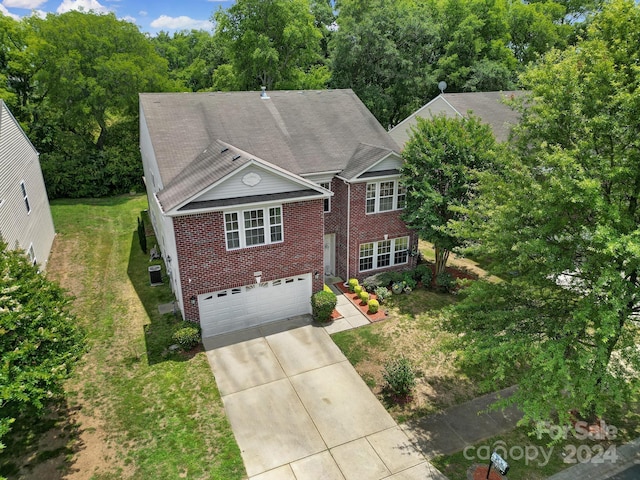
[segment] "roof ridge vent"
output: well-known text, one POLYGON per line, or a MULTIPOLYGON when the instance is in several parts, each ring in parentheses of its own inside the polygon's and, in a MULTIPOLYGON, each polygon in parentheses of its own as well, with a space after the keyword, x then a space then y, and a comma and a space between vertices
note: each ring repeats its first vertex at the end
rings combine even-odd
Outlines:
POLYGON ((241 156, 242 155, 238 154, 232 157, 232 161, 234 161, 240 158, 241 156))
POLYGON ((266 86, 262 86, 261 89, 262 90, 261 95, 260 94, 261 99, 265 100, 270 99, 266 91, 266 86))

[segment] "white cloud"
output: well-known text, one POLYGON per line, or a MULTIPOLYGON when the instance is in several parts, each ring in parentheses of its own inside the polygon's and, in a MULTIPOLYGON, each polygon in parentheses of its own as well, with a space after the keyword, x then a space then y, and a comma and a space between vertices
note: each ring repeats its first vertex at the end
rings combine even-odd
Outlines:
POLYGON ((128 15, 123 16, 125 17, 119 18, 120 19, 126 21, 130 23, 136 24, 137 22, 136 18, 132 16, 128 15))
POLYGON ((4 7, 13 8, 21 8, 30 10, 35 9, 47 1, 48 0, 5 0, 1 3, 4 7))
POLYGON ((142 10, 138 12, 140 16, 146 17, 148 14, 148 12, 144 10, 142 10))
POLYGON ((10 13, 4 5, 0 4, 0 13, 11 18, 15 20, 20 20, 20 17, 17 15, 10 13))
POLYGON ((213 24, 208 20, 199 20, 193 19, 187 16, 171 17, 162 14, 160 17, 154 20, 150 24, 152 28, 174 30, 191 29, 213 30, 213 24))
POLYGON ((56 11, 58 13, 65 13, 74 10, 85 12, 92 11, 96 13, 108 13, 110 10, 106 7, 102 5, 96 0, 64 0, 59 6, 56 11))

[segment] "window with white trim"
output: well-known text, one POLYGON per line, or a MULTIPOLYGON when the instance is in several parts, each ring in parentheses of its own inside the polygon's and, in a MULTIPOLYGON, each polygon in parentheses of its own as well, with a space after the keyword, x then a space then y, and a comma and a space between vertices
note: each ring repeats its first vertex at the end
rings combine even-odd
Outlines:
MULTIPOLYGON (((324 213, 327 213, 331 211, 331 201, 330 203, 331 198, 329 197, 324 199, 324 213)), ((319 184, 321 187, 331 191, 331 183, 329 182, 324 182, 319 184)))
POLYGON ((372 182, 366 184, 366 214, 390 211, 404 208, 406 199, 406 192, 405 187, 395 180, 390 181, 372 182))
POLYGON ((31 211, 30 205, 25 185, 24 181, 23 180, 20 184, 22 194, 23 198, 27 211, 27 213, 30 213, 31 211))
POLYGON ((408 262, 408 251, 409 237, 399 237, 401 238, 391 239, 375 242, 364 243, 360 245, 359 254, 359 271, 373 270, 396 265, 405 264, 408 262))
POLYGON ((228 250, 282 242, 283 238, 282 207, 273 207, 224 213, 226 246, 228 250))

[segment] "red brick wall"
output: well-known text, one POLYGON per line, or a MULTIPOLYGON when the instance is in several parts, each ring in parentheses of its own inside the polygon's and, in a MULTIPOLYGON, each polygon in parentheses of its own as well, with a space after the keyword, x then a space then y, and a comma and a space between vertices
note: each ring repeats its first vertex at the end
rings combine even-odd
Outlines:
POLYGON ((401 218, 402 210, 371 214, 366 214, 366 183, 351 184, 351 211, 349 269, 349 277, 354 277, 360 280, 366 277, 383 271, 404 270, 416 267, 417 257, 409 257, 408 264, 367 271, 363 273, 359 273, 359 244, 384 240, 385 233, 391 239, 400 237, 409 236, 409 250, 417 246, 417 235, 405 225, 401 218))
POLYGON ((251 247, 230 251, 226 251, 223 216, 223 212, 218 212, 180 217, 174 218, 174 226, 186 320, 199 321, 197 304, 193 307, 189 299, 200 294, 255 283, 254 272, 262 271, 262 282, 307 273, 319 273, 319 279, 313 278, 313 292, 321 290, 323 283, 323 234, 324 228, 322 199, 282 205, 284 242, 276 244, 251 247))

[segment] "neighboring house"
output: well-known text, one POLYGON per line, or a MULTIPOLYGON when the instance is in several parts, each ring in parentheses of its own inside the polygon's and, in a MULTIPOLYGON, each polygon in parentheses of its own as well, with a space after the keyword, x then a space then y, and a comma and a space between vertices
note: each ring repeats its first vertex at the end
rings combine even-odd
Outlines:
POLYGON ((54 226, 39 160, 38 153, 4 102, 0 98, 0 236, 10 249, 21 249, 27 253, 32 263, 37 264, 44 270, 47 263, 55 235, 54 226))
POLYGON ((325 275, 363 278, 382 271, 413 268, 418 237, 400 220, 405 196, 399 181, 401 161, 398 146, 351 90, 188 93, 140 94, 140 139, 150 216, 178 303, 185 319, 200 322, 205 337, 309 312, 311 294, 322 289, 325 275))
POLYGON ((525 91, 505 91, 503 92, 479 92, 457 93, 442 93, 390 130, 389 133, 399 146, 405 146, 412 133, 412 128, 417 125, 417 117, 428 118, 443 114, 449 117, 462 117, 471 112, 483 122, 490 126, 496 139, 500 142, 508 141, 511 127, 519 122, 520 114, 504 102, 523 95, 525 91))

